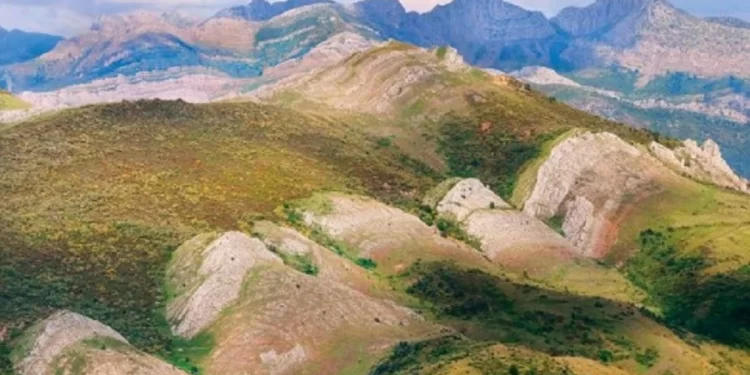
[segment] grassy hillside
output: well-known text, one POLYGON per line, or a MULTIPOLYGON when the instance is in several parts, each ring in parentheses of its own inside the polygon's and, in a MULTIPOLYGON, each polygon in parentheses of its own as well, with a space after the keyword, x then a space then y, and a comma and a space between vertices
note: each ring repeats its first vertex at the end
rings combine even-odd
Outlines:
POLYGON ((153 352, 170 351, 170 337, 162 312, 161 279, 171 252, 185 240, 200 232, 244 228, 254 218, 274 216, 273 210, 286 201, 305 197, 315 191, 333 189, 371 194, 389 202, 428 188, 436 181, 412 169, 419 165, 394 150, 378 148, 376 142, 341 124, 255 104, 223 104, 196 106, 180 102, 141 102, 88 107, 61 113, 0 132, 0 160, 2 201, 0 205, 0 254, 5 261, 0 266, 0 298, 7 303, 0 304, 0 322, 17 329, 57 308, 68 308, 105 322, 124 334, 133 344, 153 352))
POLYGON ((30 105, 14 96, 10 93, 6 91, 0 90, 0 111, 11 110, 25 109, 30 107, 30 105))
MULTIPOLYGON (((185 359, 206 357, 213 338, 204 336, 191 343, 172 337, 164 315, 165 295, 163 284, 165 269, 176 247, 199 233, 239 230, 249 232, 258 219, 299 224, 301 219, 282 208, 323 190, 362 194, 425 217, 420 201, 426 192, 448 177, 479 177, 506 198, 534 183, 519 173, 533 169, 561 136, 579 129, 613 132, 634 143, 673 142, 652 132, 630 128, 574 110, 511 79, 491 76, 473 69, 450 67, 450 51, 423 51, 395 43, 349 58, 343 65, 319 73, 313 80, 290 84, 268 99, 274 104, 226 103, 195 105, 182 102, 146 101, 93 106, 60 112, 0 131, 0 259, 0 318, 0 328, 8 326, 11 339, 32 322, 58 308, 71 309, 112 326, 137 347, 187 367, 185 359), (411 82, 376 78, 411 67, 419 71, 411 82), (357 88, 344 108, 334 106, 349 86, 357 88), (336 82, 335 89, 318 84, 336 82)), ((748 357, 728 347, 699 341, 689 332, 674 333, 632 304, 611 300, 608 295, 583 296, 538 284, 521 274, 509 277, 497 266, 420 261, 396 274, 384 274, 371 258, 349 259, 338 243, 318 233, 315 239, 367 272, 369 282, 360 290, 386 295, 418 309, 427 319, 447 325, 466 338, 405 345, 371 371, 383 374, 431 371, 433 364, 452 373, 468 370, 483 374, 493 367, 507 372, 556 371, 588 375, 605 373, 614 365, 633 373, 661 374, 695 365, 702 370, 741 374, 748 368, 748 357)), ((665 195, 640 209, 628 220, 613 258, 627 260, 635 247, 655 242, 638 238, 645 229, 674 234, 685 252, 715 243, 716 260, 704 275, 743 272, 746 198, 676 177, 665 195), (717 235, 716 228, 734 229, 729 237, 717 235)), ((675 289, 654 289, 661 282, 647 257, 627 270, 633 281, 651 293, 655 305, 670 306, 663 296, 675 289)), ((671 322, 705 334, 678 310, 671 322)), ((366 360, 350 373, 362 375, 375 360, 370 353, 361 353, 366 360)), ((7 344, 0 344, 0 371, 9 369, 7 344)), ((643 254, 663 254, 660 246, 643 254)))

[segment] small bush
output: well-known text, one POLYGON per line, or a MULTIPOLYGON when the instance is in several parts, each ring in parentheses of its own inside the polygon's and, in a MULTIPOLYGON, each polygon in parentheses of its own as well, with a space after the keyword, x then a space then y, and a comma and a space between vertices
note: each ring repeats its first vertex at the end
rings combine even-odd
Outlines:
POLYGON ((367 258, 359 258, 356 260, 356 264, 366 269, 373 269, 377 268, 377 264, 374 260, 367 258))
POLYGON ((642 353, 637 353, 635 358, 638 363, 648 368, 653 367, 658 361, 660 356, 658 351, 652 348, 648 348, 642 353))

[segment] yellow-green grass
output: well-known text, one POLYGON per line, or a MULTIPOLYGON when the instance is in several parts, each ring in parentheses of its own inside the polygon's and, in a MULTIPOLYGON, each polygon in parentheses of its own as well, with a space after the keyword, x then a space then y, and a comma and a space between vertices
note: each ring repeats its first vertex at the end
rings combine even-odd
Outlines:
POLYGON ((707 256, 714 264, 709 270, 714 273, 731 271, 750 263, 750 252, 747 247, 750 240, 750 196, 693 181, 685 178, 665 178, 662 191, 640 203, 637 208, 631 212, 620 229, 617 241, 610 256, 613 262, 618 263, 628 258, 637 248, 638 233, 648 229, 669 233, 675 239, 680 250, 690 254, 707 256))
POLYGON ((691 373, 695 369, 700 369, 696 374, 724 371, 740 374, 750 366, 750 359, 739 350, 726 348, 724 354, 718 353, 720 347, 713 344, 696 342, 688 333, 679 336, 654 320, 642 314, 635 305, 613 301, 606 298, 589 297, 537 287, 486 273, 459 269, 447 264, 437 265, 426 263, 423 270, 415 270, 403 276, 412 282, 407 292, 422 300, 422 305, 414 305, 426 316, 454 329, 474 342, 503 343, 531 350, 537 356, 568 356, 603 362, 628 372, 659 375, 665 373, 691 373), (656 352, 649 358, 643 358, 647 352, 656 352))
POLYGON ((275 218, 274 210, 284 202, 306 197, 320 190, 337 190, 357 192, 393 202, 411 199, 438 182, 431 177, 415 172, 398 149, 379 149, 374 139, 344 124, 279 108, 248 103, 226 103, 207 105, 157 101, 91 106, 46 116, 0 132, 0 251, 0 284, 8 291, 6 303, 0 304, 0 323, 20 328, 57 308, 67 308, 112 325, 140 349, 169 356, 170 332, 163 313, 164 298, 162 284, 165 267, 175 247, 199 233, 248 228, 248 222, 262 217, 275 218))
POLYGON ((30 104, 29 104, 10 93, 6 91, 0 90, 0 111, 13 110, 18 110, 30 108, 30 104))

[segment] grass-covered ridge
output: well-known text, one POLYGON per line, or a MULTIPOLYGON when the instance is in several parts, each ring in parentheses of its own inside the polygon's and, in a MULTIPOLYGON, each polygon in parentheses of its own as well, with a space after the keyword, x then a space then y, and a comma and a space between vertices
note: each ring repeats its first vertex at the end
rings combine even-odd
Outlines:
POLYGON ((22 100, 16 97, 11 93, 0 89, 0 111, 13 110, 17 110, 30 108, 30 105, 22 100))
POLYGON ((199 233, 245 228, 248 220, 274 216, 274 209, 285 202, 305 197, 316 191, 333 189, 363 193, 393 202, 426 189, 436 182, 411 171, 398 150, 380 150, 373 140, 342 124, 257 104, 218 104, 198 106, 179 102, 154 101, 93 106, 61 112, 0 132, 0 190, 4 199, 0 202, 0 269, 0 323, 13 326, 12 337, 30 323, 57 308, 70 309, 114 327, 138 348, 170 357, 176 345, 163 314, 164 294, 162 279, 172 252, 183 242, 199 233))

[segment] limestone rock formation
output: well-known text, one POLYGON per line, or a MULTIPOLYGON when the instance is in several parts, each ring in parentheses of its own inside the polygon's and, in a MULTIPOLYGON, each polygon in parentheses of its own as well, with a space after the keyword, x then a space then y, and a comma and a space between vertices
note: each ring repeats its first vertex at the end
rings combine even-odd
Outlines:
POLYGON ((477 210, 499 208, 497 209, 510 208, 510 206, 488 188, 478 179, 465 179, 457 183, 442 199, 437 205, 436 209, 439 214, 448 214, 454 216, 457 220, 462 221, 466 219, 471 213, 477 210))
POLYGON ((188 242, 178 249, 168 271, 168 280, 177 295, 169 304, 167 310, 168 316, 173 325, 174 334, 189 338, 193 337, 213 323, 223 310, 238 299, 245 277, 252 268, 263 264, 272 263, 281 264, 281 259, 269 251, 261 241, 239 232, 228 232, 204 247, 206 236, 199 236, 188 242))
POLYGON ((578 251, 568 241, 543 222, 536 218, 514 210, 485 209, 474 212, 466 219, 463 225, 469 234, 479 239, 482 245, 482 250, 486 257, 494 262, 516 270, 541 271, 548 271, 551 264, 563 265, 573 258, 578 251))
POLYGON ((259 236, 269 249, 273 249, 276 253, 282 253, 288 256, 307 257, 318 270, 316 277, 324 279, 335 281, 360 291, 367 292, 362 287, 366 285, 369 276, 365 270, 353 264, 345 258, 341 257, 293 229, 287 227, 283 227, 267 221, 256 222, 252 231, 259 236))
POLYGON ((697 180, 713 184, 722 187, 748 193, 750 192, 750 182, 743 178, 739 177, 723 159, 720 148, 714 141, 709 139, 701 147, 694 140, 686 140, 681 147, 671 150, 657 143, 652 143, 649 148, 657 158, 669 166, 697 180))
MULTIPOLYGON (((308 100, 341 110, 387 115, 396 113, 403 108, 418 102, 420 97, 437 97, 436 101, 463 101, 463 96, 450 89, 448 78, 467 74, 472 70, 453 49, 443 48, 429 50, 393 41, 388 41, 370 49, 355 53, 338 64, 316 71, 311 74, 294 76, 263 88, 254 93, 259 100, 268 100, 278 93, 293 92, 308 100)), ((450 108, 448 104, 433 109, 429 108, 422 111, 434 115, 450 108)))
POLYGON ((619 214, 642 198, 660 189, 653 181, 659 170, 659 163, 647 153, 609 133, 586 133, 568 138, 555 147, 538 172, 535 186, 524 206, 524 213, 543 220, 548 220, 554 217, 562 217, 564 234, 584 255, 594 257, 602 256, 613 242, 616 235, 616 221, 619 214))
POLYGON ((715 77, 733 75, 745 78, 750 70, 749 60, 750 48, 747 42, 750 38, 750 30, 713 22, 695 17, 674 7, 665 0, 599 0, 592 5, 582 8, 571 7, 563 11, 551 21, 577 39, 563 57, 575 60, 577 54, 579 64, 597 65, 601 66, 616 65, 639 71, 641 78, 640 84, 644 84, 654 77, 671 72, 687 72, 704 77, 715 77))
POLYGON ((216 343, 211 354, 200 365, 207 373, 222 374, 250 373, 255 374, 296 374, 303 368, 325 372, 352 364, 358 360, 355 354, 363 351, 379 353, 399 341, 431 334, 438 328, 426 323, 415 313, 392 302, 368 294, 372 283, 364 270, 315 243, 296 231, 267 222, 259 222, 253 226, 257 239, 235 231, 221 235, 206 234, 195 237, 181 246, 168 270, 168 286, 178 297, 168 305, 168 312, 175 334, 193 338, 199 332, 210 332, 216 343), (308 275, 285 264, 272 250, 285 256, 309 256, 320 269, 318 275, 308 275), (346 358, 333 365, 330 361, 335 346, 337 354, 348 353, 346 358), (346 348, 337 347, 342 342, 348 343, 346 348))
POLYGON ((328 278, 309 276, 285 266, 271 266, 260 270, 257 276, 248 281, 247 289, 238 303, 224 313, 211 329, 211 333, 218 338, 212 356, 203 364, 208 373, 223 374, 247 373, 258 374, 297 374, 303 369, 319 369, 321 374, 334 369, 320 366, 339 366, 356 363, 358 352, 381 352, 397 342, 433 332, 435 328, 421 321, 416 314, 391 302, 375 298, 328 278), (344 359, 331 364, 331 358, 342 354, 344 359))
POLYGON ((94 375, 180 375, 185 373, 154 357, 144 354, 129 346, 127 340, 111 328, 97 321, 69 311, 60 311, 29 328, 19 341, 21 346, 16 351, 15 356, 21 358, 14 366, 19 375, 32 375, 55 374, 72 375, 84 373, 94 375))
POLYGON ((328 194, 324 196, 330 205, 330 210, 319 212, 303 208, 305 221, 309 226, 319 228, 335 239, 346 244, 355 257, 374 259, 378 264, 378 269, 387 273, 396 273, 408 267, 416 260, 459 260, 469 265, 484 265, 486 261, 477 251, 466 245, 453 240, 441 237, 436 229, 428 226, 417 217, 368 198, 338 194, 328 194))
POLYGON ((21 348, 27 352, 22 354, 24 358, 15 366, 18 372, 23 375, 46 374, 54 359, 60 355, 70 346, 85 340, 99 337, 112 339, 127 344, 127 340, 114 330, 99 322, 69 311, 60 311, 34 326, 27 333, 30 337, 26 338, 30 344, 29 349, 21 348))

